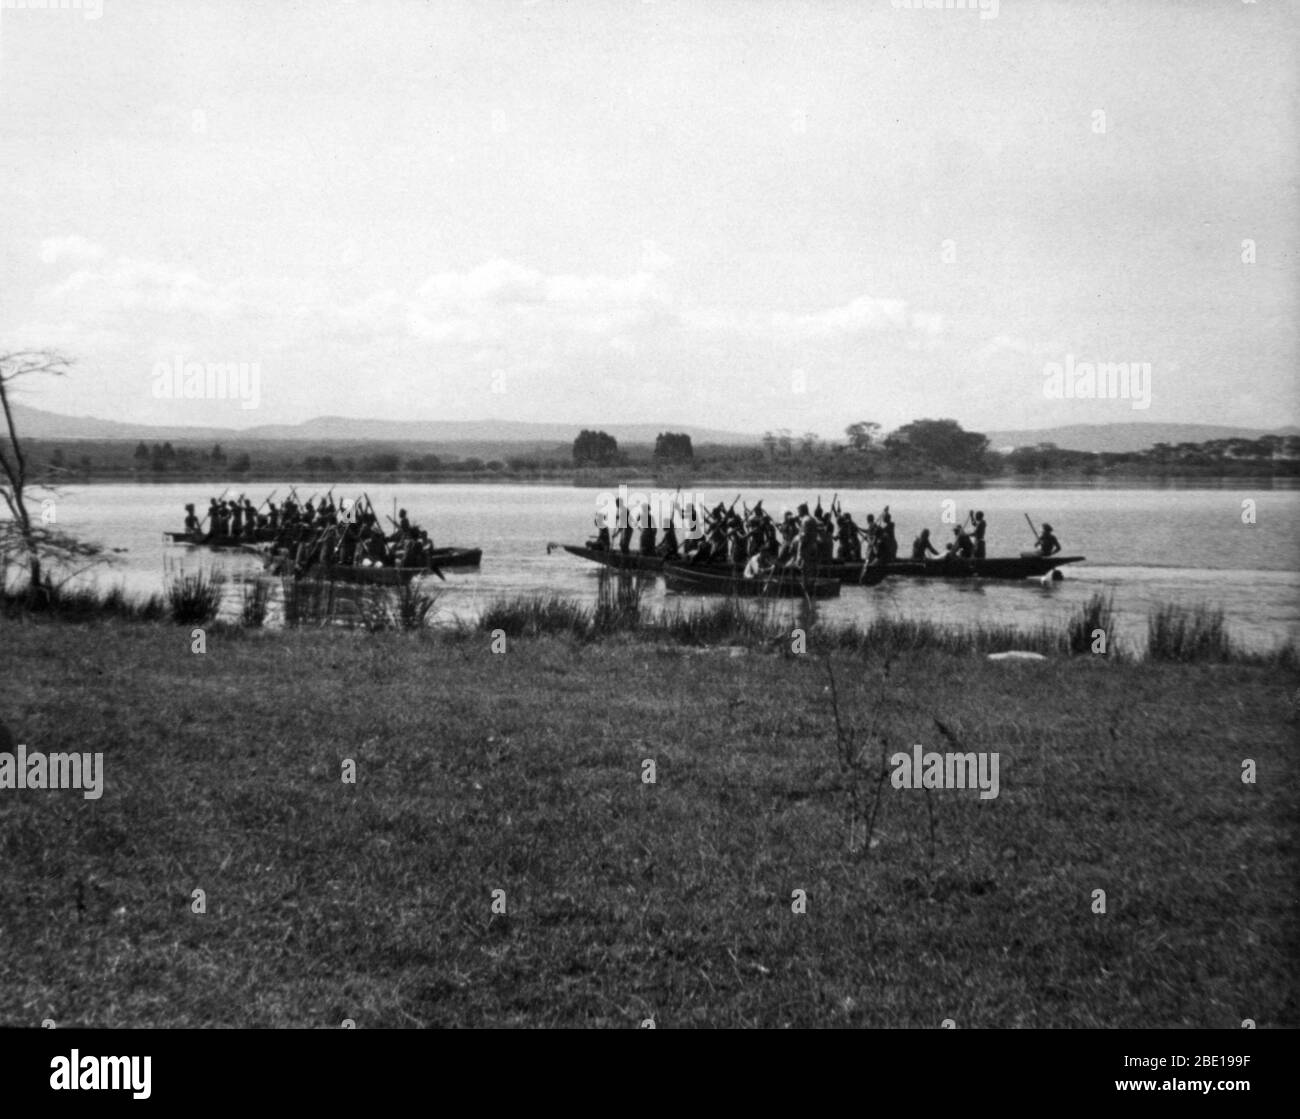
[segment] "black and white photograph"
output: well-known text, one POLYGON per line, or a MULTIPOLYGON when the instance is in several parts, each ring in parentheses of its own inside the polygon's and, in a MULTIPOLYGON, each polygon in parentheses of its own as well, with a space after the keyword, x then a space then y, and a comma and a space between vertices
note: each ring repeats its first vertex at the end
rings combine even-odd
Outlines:
MULTIPOLYGON (((0 1028, 88 1033, 36 1072, 49 1089, 148 1098, 164 1059, 119 1031, 406 1030, 438 1028, 1233 1031, 1296 1029, 1300 547, 1298 7, 1271 0, 6 0, 0 11, 0 705, 0 1028)), ((1090 1067, 1111 1095, 1249 1093, 1255 1067, 1234 1049, 1166 1040, 1090 1067)))

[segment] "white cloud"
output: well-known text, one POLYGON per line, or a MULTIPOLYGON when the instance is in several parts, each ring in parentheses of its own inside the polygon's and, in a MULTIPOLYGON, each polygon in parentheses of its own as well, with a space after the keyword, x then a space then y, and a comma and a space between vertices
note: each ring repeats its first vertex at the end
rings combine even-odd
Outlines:
POLYGON ((47 238, 42 241, 39 252, 40 260, 49 266, 65 261, 69 261, 74 264, 90 264, 102 258, 105 252, 103 247, 78 235, 67 235, 47 238))
POLYGON ((816 312, 794 315, 779 312, 772 316, 772 325, 778 334, 791 340, 804 340, 880 331, 889 329, 906 330, 909 325, 906 302, 898 299, 882 299, 864 295, 846 305, 816 312))

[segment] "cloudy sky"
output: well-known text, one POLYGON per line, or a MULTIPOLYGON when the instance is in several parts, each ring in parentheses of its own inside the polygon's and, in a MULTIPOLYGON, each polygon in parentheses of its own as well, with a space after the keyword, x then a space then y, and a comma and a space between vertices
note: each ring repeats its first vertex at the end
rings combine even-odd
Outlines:
POLYGON ((1112 3, 1004 0, 992 11, 911 10, 888 0, 649 0, 420 2, 416 0, 102 0, 102 9, 13 10, 0 11, 0 192, 0 343, 6 348, 57 347, 77 359, 73 378, 28 390, 24 402, 62 412, 141 421, 245 426, 334 414, 395 418, 692 423, 754 433, 781 427, 838 436, 849 421, 951 417, 976 430, 1124 421, 1218 422, 1268 427, 1297 422, 1297 7, 1279 0, 1128 0, 1112 3), (1067 361, 1150 363, 1151 403, 1045 397, 1046 366, 1067 361), (155 396, 158 362, 257 363, 259 406, 155 396))

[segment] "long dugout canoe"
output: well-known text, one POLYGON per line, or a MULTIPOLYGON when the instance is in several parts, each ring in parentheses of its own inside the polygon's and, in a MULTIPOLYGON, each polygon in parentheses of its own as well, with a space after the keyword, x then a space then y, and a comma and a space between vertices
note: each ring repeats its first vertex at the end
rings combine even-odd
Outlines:
POLYGON ((482 549, 478 548, 444 547, 446 548, 435 548, 426 553, 429 566, 441 569, 473 567, 480 567, 482 557, 482 549))
POLYGON ((313 564, 298 575, 297 579, 364 585, 389 586, 400 586, 408 583, 418 576, 431 574, 431 569, 424 567, 401 568, 382 566, 359 566, 324 564, 313 564))
POLYGON ((665 585, 668 591, 736 595, 744 597, 827 598, 840 596, 841 582, 838 578, 819 578, 805 577, 801 572, 787 571, 768 577, 747 578, 725 571, 668 563, 663 566, 665 585))
POLYGON ((163 534, 171 543, 196 547, 204 547, 216 550, 229 550, 253 547, 259 544, 271 543, 275 538, 275 532, 270 530, 259 530, 252 536, 215 535, 211 534, 193 534, 182 532, 168 531, 163 534))
MULTIPOLYGON (((1044 557, 1034 554, 1025 554, 1018 557, 989 557, 982 559, 941 558, 923 561, 897 561, 882 565, 874 565, 869 570, 873 575, 879 573, 878 578, 895 577, 952 579, 977 578, 1004 580, 1016 580, 1043 576, 1064 565, 1084 561, 1084 556, 1058 556, 1044 557)), ((859 577, 863 567, 856 565, 842 565, 854 569, 859 577)), ((848 579, 850 573, 846 570, 839 577, 848 579)))
POLYGON ((619 570, 632 571, 659 572, 664 568, 664 559, 659 556, 646 555, 636 551, 623 552, 617 549, 605 550, 573 545, 561 545, 565 551, 578 557, 619 570))

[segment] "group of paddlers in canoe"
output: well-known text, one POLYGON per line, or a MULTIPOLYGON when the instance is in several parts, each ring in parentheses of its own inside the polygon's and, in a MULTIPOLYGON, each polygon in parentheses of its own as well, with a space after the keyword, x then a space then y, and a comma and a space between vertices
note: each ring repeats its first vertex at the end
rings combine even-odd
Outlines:
MULTIPOLYGON (((730 506, 674 502, 666 515, 653 518, 648 503, 632 510, 623 496, 596 517, 597 535, 582 547, 564 546, 572 554, 618 569, 662 571, 672 589, 747 593, 760 583, 766 593, 838 594, 840 582, 878 583, 887 576, 1018 578, 1054 574, 1057 567, 1083 558, 1060 555, 1061 546, 1049 524, 1034 528, 1035 550, 1000 559, 986 556, 987 521, 982 511, 971 510, 941 552, 924 527, 912 541, 910 557, 900 557, 897 529, 888 505, 859 524, 835 496, 829 506, 801 504, 774 516, 759 501, 751 508, 738 497, 730 506)), ((169 534, 176 543, 255 549, 275 574, 332 578, 354 582, 401 583, 424 571, 442 577, 441 568, 479 566, 481 549, 435 548, 427 530, 411 522, 404 508, 388 519, 393 531, 385 531, 368 497, 335 503, 331 492, 301 504, 295 491, 277 505, 273 494, 256 507, 246 498, 212 498, 206 517, 198 519, 193 505, 186 505, 185 532, 169 534)))
POLYGON ((411 522, 404 508, 389 520, 394 531, 385 532, 368 497, 335 503, 330 490, 317 504, 314 496, 301 504, 293 490, 278 506, 270 496, 259 508, 243 497, 230 501, 213 498, 206 516, 200 521, 192 504, 186 506, 185 533, 171 533, 173 541, 219 547, 250 547, 262 553, 268 568, 277 574, 319 573, 355 581, 385 581, 380 572, 431 572, 440 576, 442 567, 477 566, 482 556, 479 549, 435 548, 427 530, 411 522))
POLYGON ((729 572, 732 578, 771 581, 774 574, 779 578, 832 576, 840 580, 851 574, 859 581, 873 583, 885 574, 986 575, 999 578, 1041 574, 1078 557, 1058 557, 1062 547, 1048 523, 1035 530, 1035 550, 1003 560, 986 557, 987 522, 982 511, 973 510, 954 528, 943 552, 936 547, 926 527, 913 539, 909 558, 900 558, 896 524, 887 505, 879 515, 868 513, 861 525, 835 498, 829 507, 804 503, 777 516, 766 511, 761 500, 751 508, 737 500, 729 507, 721 503, 711 509, 689 503, 673 508, 658 527, 653 523, 648 504, 633 512, 617 499, 612 526, 607 512, 596 514, 597 535, 582 549, 568 549, 612 566, 662 570, 683 585, 693 580, 686 568, 729 572), (679 538, 677 519, 683 527, 679 538))

